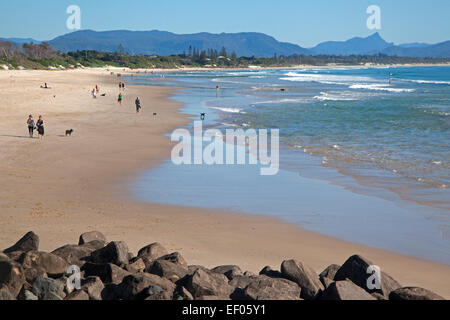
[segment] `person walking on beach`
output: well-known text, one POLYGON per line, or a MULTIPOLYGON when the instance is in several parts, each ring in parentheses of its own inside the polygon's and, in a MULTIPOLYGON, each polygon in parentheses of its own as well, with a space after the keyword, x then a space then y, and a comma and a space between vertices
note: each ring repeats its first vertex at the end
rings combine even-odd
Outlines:
POLYGON ((39 118, 36 124, 37 129, 39 136, 40 139, 43 139, 44 133, 44 124, 43 117, 41 116, 39 116, 39 118))
POLYGON ((94 88, 92 91, 92 96, 95 100, 97 98, 96 93, 94 88))
POLYGON ((122 102, 123 98, 122 93, 119 93, 118 100, 118 102, 121 106, 122 104, 122 102))
POLYGON ((33 138, 35 126, 35 122, 32 116, 33 115, 29 115, 29 117, 27 121, 27 124, 30 138, 33 138))
POLYGON ((141 103, 139 97, 137 97, 135 101, 136 107, 136 113, 139 113, 141 108, 141 103))
POLYGON ((119 82, 119 91, 123 90, 122 89, 122 82, 119 82))

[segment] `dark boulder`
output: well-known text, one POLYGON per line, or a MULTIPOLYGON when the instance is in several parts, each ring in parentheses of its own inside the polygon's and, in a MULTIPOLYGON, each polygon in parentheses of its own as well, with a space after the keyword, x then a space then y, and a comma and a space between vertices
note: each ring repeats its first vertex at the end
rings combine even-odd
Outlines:
POLYGON ((281 268, 281 272, 285 278, 292 281, 297 283, 301 288, 301 298, 308 300, 312 300, 318 297, 324 289, 323 285, 320 281, 318 276, 313 269, 306 265, 301 262, 294 260, 287 260, 282 263, 281 268))
POLYGON ((143 273, 138 274, 130 275, 123 279, 122 283, 118 286, 118 290, 122 299, 129 300, 134 300, 136 299, 143 300, 149 297, 150 292, 144 290, 152 286, 156 286, 160 288, 165 292, 167 292, 168 299, 172 299, 174 290, 175 290, 176 286, 170 281, 153 274, 143 273))
POLYGON ((96 250, 89 246, 83 245, 67 245, 54 250, 52 253, 64 259, 71 265, 76 265, 82 267, 87 260, 89 260, 89 256, 96 250))
POLYGON ((90 231, 92 232, 87 232, 80 235, 78 244, 81 245, 94 241, 100 241, 104 243, 108 242, 107 241, 106 238, 101 232, 95 231, 90 231))
POLYGON ((29 232, 24 236, 15 244, 11 247, 7 249, 4 250, 4 253, 8 254, 9 253, 17 251, 25 252, 32 251, 37 251, 39 246, 39 237, 33 232, 29 232))
POLYGON ((86 301, 90 300, 90 298, 88 294, 84 291, 82 290, 78 290, 74 291, 65 297, 64 300, 81 301, 86 301))
POLYGON ((426 289, 415 287, 406 287, 404 288, 400 288, 395 290, 390 293, 389 298, 391 300, 397 300, 395 301, 404 300, 445 300, 444 298, 438 295, 437 294, 426 289))
POLYGON ((121 283, 126 276, 130 275, 130 273, 113 264, 109 263, 104 264, 86 263, 81 269, 84 273, 85 277, 99 277, 104 284, 117 284, 121 283))
POLYGON ((105 247, 92 252, 91 257, 92 262, 97 263, 112 263, 118 266, 124 266, 129 263, 128 256, 128 247, 125 242, 119 241, 111 242, 105 247))
POLYGON ((22 266, 16 262, 7 257, 3 256, 0 259, 0 287, 7 287, 10 293, 16 298, 20 292, 22 287, 26 281, 23 270, 22 266))
POLYGON ((342 267, 336 264, 333 264, 329 266, 323 271, 319 274, 319 278, 327 278, 333 280, 337 272, 337 271, 342 267))
POLYGON ((229 298, 230 295, 233 291, 235 289, 228 284, 228 279, 225 275, 209 271, 206 271, 202 269, 197 269, 192 275, 188 276, 186 283, 186 287, 195 299, 204 296, 216 296, 225 298, 229 298))
POLYGON ((31 290, 34 295, 35 295, 41 300, 61 300, 65 297, 64 288, 64 283, 61 281, 48 278, 39 277, 34 280, 31 290))
POLYGON ((390 293, 395 290, 401 287, 401 285, 386 273, 381 271, 380 289, 369 289, 367 283, 372 274, 368 273, 369 266, 374 266, 374 263, 358 255, 354 255, 347 260, 338 271, 335 276, 335 281, 340 281, 348 279, 352 281, 352 282, 365 290, 369 293, 378 293, 382 294, 386 298, 388 298, 390 293))
POLYGON ((69 266, 68 262, 64 259, 54 254, 45 252, 30 251, 22 254, 18 261, 24 269, 34 269, 38 271, 38 273, 41 272, 48 274, 51 277, 59 277, 65 274, 67 269, 69 266))
POLYGON ((348 280, 344 281, 338 281, 334 282, 326 289, 321 298, 323 300, 357 300, 355 301, 362 300, 378 300, 363 289, 348 280))
MULTIPOLYGON (((142 258, 134 258, 132 259, 131 259, 130 263, 125 266, 125 270, 130 271, 128 272, 135 273, 144 272, 146 268, 146 264, 144 262, 142 258)), ((150 266, 151 268, 151 265, 150 266)))
POLYGON ((244 289, 243 293, 245 300, 300 300, 301 292, 301 288, 295 283, 291 281, 285 279, 279 278, 273 278, 261 275, 251 281, 248 286, 244 289))
POLYGON ((282 273, 276 270, 273 270, 270 266, 266 266, 260 271, 259 275, 264 275, 273 278, 283 278, 283 277, 282 273))
POLYGON ((174 292, 173 299, 176 300, 190 301, 194 299, 192 295, 185 287, 181 286, 177 286, 174 292))
POLYGON ((186 261, 182 256, 180 253, 176 252, 158 258, 158 260, 165 260, 179 265, 186 268, 188 267, 188 265, 186 261))
POLYGON ((172 282, 176 282, 182 278, 185 277, 188 272, 188 269, 179 265, 166 260, 156 260, 152 265, 151 269, 146 271, 149 273, 154 274, 167 279, 171 280, 172 282))
POLYGON ((222 274, 223 274, 230 280, 237 276, 242 276, 243 274, 242 270, 238 267, 240 266, 232 265, 225 265, 223 266, 219 266, 212 269, 210 271, 222 274))
POLYGON ((147 246, 146 246, 139 250, 138 255, 139 258, 143 258, 144 260, 153 261, 159 258, 168 254, 168 251, 159 243, 153 243, 147 246))
POLYGON ((88 277, 82 281, 81 286, 82 284, 81 290, 85 291, 88 295, 89 300, 102 300, 102 292, 105 288, 104 284, 103 283, 99 277, 92 276, 94 277, 88 277))

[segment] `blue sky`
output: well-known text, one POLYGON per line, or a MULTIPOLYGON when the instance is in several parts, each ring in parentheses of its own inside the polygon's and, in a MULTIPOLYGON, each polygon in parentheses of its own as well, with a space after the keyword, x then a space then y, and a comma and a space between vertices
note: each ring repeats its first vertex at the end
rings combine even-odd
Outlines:
POLYGON ((203 0, 82 0, 1 0, 0 5, 2 16, 0 23, 0 37, 31 37, 38 40, 48 40, 71 31, 66 28, 67 15, 66 10, 69 5, 79 5, 82 12, 82 29, 103 30, 127 29, 132 30, 151 30, 155 29, 180 33, 210 32, 215 33, 253 31, 266 33, 275 37, 279 40, 295 43, 305 47, 310 47, 327 40, 346 40, 354 36, 368 36, 375 31, 367 29, 366 22, 368 15, 365 11, 369 5, 378 5, 381 9, 382 29, 378 32, 388 41, 397 43, 420 42, 433 43, 450 40, 449 0, 229 0, 225 1, 203 0))

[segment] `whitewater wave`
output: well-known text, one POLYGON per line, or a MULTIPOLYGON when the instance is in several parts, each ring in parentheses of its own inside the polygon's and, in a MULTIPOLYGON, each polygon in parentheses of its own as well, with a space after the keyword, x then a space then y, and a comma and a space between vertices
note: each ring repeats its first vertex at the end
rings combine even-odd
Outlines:
POLYGON ((314 99, 322 101, 356 101, 360 99, 361 97, 351 92, 321 92, 319 96, 315 96, 314 99))
POLYGON ((403 81, 407 81, 422 84, 431 84, 446 85, 450 85, 450 81, 442 81, 424 80, 416 80, 404 79, 400 79, 403 81))
POLYGON ((290 103, 304 103, 309 102, 309 100, 304 98, 296 98, 298 99, 290 98, 284 98, 282 99, 274 100, 262 101, 253 103, 253 105, 266 104, 278 104, 283 103, 287 104, 290 103))
POLYGON ((297 82, 316 82, 325 84, 346 85, 350 83, 371 81, 375 79, 369 77, 355 76, 336 75, 326 74, 318 74, 302 73, 290 72, 285 74, 286 77, 279 78, 281 80, 297 82))
POLYGON ((210 108, 218 110, 223 112, 230 113, 241 113, 243 109, 235 108, 216 107, 210 107, 210 108))
POLYGON ((398 93, 405 92, 415 92, 415 89, 395 88, 385 87, 385 85, 383 84, 355 84, 348 87, 351 89, 360 89, 378 91, 382 91, 398 93))

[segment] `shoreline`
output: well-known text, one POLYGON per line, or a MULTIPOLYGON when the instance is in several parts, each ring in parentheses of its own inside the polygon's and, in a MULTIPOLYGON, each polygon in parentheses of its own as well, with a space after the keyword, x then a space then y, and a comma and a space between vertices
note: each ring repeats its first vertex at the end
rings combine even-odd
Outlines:
MULTIPOLYGON (((43 249, 54 249, 64 243, 75 242, 71 235, 97 229, 112 240, 123 239, 130 245, 130 249, 135 253, 143 244, 158 241, 173 250, 180 251, 190 264, 201 264, 212 267, 211 263, 236 263, 253 272, 257 272, 270 262, 275 268, 286 258, 295 258, 308 262, 318 273, 330 264, 345 260, 353 254, 360 254, 379 264, 403 285, 422 286, 450 298, 449 280, 450 266, 408 257, 383 250, 357 245, 304 230, 294 225, 262 216, 251 216, 223 211, 148 204, 130 198, 125 188, 128 182, 145 170, 156 166, 169 157, 171 144, 165 134, 176 127, 187 124, 190 120, 178 112, 181 104, 168 98, 173 91, 167 88, 126 87, 124 106, 118 107, 115 100, 117 78, 113 78, 104 70, 85 70, 70 71, 5 71, 14 77, 6 85, 6 101, 2 110, 8 122, 1 131, 0 138, 2 149, 0 172, 6 178, 0 200, 2 214, 0 244, 2 249, 32 229, 41 237, 43 249), (37 142, 19 138, 24 135, 23 114, 36 113, 43 109, 48 125, 48 140, 37 142), (92 88, 96 82, 109 93, 106 98, 92 99, 88 93, 87 80, 92 88), (143 102, 144 114, 140 120, 136 120, 132 102, 137 93, 143 102), (37 84, 44 81, 55 85, 55 98, 39 89, 34 89, 37 84), (72 125, 76 125, 74 137, 70 140, 57 136, 72 125), (149 108, 158 113, 157 119, 145 113, 149 108), (23 108, 24 98, 27 106, 33 102, 32 110, 23 108)), ((6 75, 0 72, 0 78, 6 75)))

